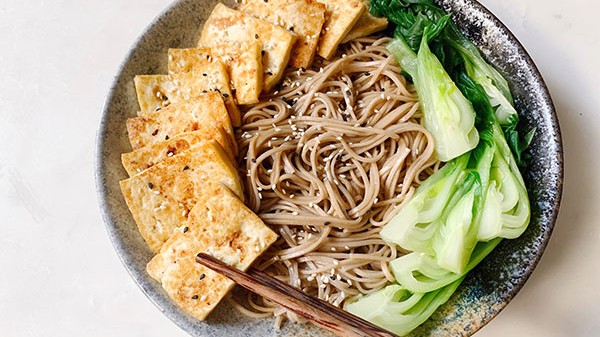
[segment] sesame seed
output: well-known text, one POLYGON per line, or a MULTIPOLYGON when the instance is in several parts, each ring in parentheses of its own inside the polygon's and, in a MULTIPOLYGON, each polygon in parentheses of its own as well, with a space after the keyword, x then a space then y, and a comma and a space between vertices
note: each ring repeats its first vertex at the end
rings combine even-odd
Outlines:
POLYGON ((197 295, 193 295, 191 298, 195 300, 196 300, 200 297, 197 295))
POLYGON ((203 273, 202 273, 199 278, 201 280, 203 280, 204 279, 206 275, 203 273))
POLYGON ((258 34, 255 34, 255 39, 258 39, 259 38, 258 34))
POLYGON ((207 298, 206 294, 205 296, 204 294, 200 299, 201 301, 205 301, 207 298))
POLYGON ((189 169, 189 165, 188 167, 187 165, 183 167, 183 171, 185 171, 189 169))
POLYGON ((187 226, 183 228, 183 233, 185 233, 189 231, 189 226, 188 228, 187 226))

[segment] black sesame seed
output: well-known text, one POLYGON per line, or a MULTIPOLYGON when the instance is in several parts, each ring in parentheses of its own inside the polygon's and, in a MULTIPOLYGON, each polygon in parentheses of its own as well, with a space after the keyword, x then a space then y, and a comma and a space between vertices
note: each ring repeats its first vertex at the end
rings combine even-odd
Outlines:
POLYGON ((149 182, 148 184, 148 188, 153 189, 154 186, 153 183, 149 182))
POLYGON ((329 225, 332 223, 328 221, 324 223, 325 226, 329 225))
POLYGON ((259 38, 258 34, 255 34, 255 39, 258 39, 259 38))
POLYGON ((334 277, 336 276, 331 275, 330 278, 333 282, 336 278, 334 277))
POLYGON ((162 100, 166 100, 164 101, 168 100, 168 97, 164 95, 162 96, 162 100))
POLYGON ((190 169, 188 168, 190 167, 186 165, 183 167, 183 171, 190 169))
POLYGON ((252 158, 251 161, 252 163, 256 163, 257 162, 255 158, 252 158))
POLYGON ((202 90, 202 93, 207 93, 207 90, 202 90))
POLYGON ((225 98, 228 98, 229 96, 229 94, 225 93, 224 93, 221 95, 225 98))
POLYGON ((351 95, 351 91, 349 90, 347 90, 346 93, 349 97, 351 95))
POLYGON ((188 232, 189 228, 189 226, 188 228, 187 226, 183 228, 183 233, 184 233, 188 232))
POLYGON ((293 32, 294 31, 294 27, 292 26, 288 29, 293 32))
POLYGON ((165 140, 169 140, 169 136, 167 134, 165 137, 165 140))
POLYGON ((156 136, 158 134, 159 130, 157 129, 153 131, 152 136, 156 136))
POLYGON ((207 75, 207 73, 203 73, 202 75, 206 77, 207 75))
POLYGON ((365 76, 369 76, 372 74, 369 72, 365 72, 365 76))
POLYGON ((159 109, 158 107, 155 111, 157 112, 161 110, 160 106, 159 109))
POLYGON ((200 280, 204 279, 206 275, 204 274, 205 273, 201 274, 199 278, 200 280))
POLYGON ((200 297, 197 295, 193 295, 191 298, 195 300, 196 300, 200 297))
POLYGON ((271 71, 267 71, 266 74, 270 76, 274 75, 273 74, 271 71))

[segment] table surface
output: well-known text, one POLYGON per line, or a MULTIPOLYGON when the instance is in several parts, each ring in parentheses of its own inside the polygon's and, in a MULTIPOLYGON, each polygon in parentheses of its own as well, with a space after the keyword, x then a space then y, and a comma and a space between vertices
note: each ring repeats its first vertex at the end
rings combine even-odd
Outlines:
MULTIPOLYGON (((111 245, 99 212, 94 181, 94 159, 95 139, 103 103, 117 69, 132 44, 154 17, 170 4, 170 0, 38 1, 0 0, 0 215, 0 336, 187 336, 164 316, 140 291, 126 272, 111 245)), ((534 59, 548 84, 557 109, 563 134, 566 176, 561 213, 549 246, 536 270, 519 294, 502 313, 475 335, 479 337, 510 336, 598 336, 600 332, 600 269, 600 213, 596 212, 600 203, 597 146, 600 142, 600 92, 600 44, 597 23, 600 3, 587 0, 560 1, 556 0, 483 0, 483 4, 492 10, 517 36, 534 59)))

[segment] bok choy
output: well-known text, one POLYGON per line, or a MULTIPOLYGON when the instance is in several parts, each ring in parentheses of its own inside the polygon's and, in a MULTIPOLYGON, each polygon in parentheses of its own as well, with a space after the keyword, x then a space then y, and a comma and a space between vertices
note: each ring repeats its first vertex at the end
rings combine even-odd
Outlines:
MULTIPOLYGON (((402 67, 412 77, 424 114, 424 126, 431 134, 434 140, 436 156, 442 161, 449 161, 473 149, 477 144, 479 139, 477 131, 474 125, 475 119, 475 113, 471 104, 458 89, 436 56, 430 51, 427 38, 428 34, 424 33, 418 53, 414 53, 400 36, 387 47, 396 57, 402 67)), ((445 26, 445 21, 440 19, 430 31, 432 36, 445 26)))
POLYGON ((348 301, 345 305, 345 309, 400 335, 407 334, 423 322, 441 305, 446 302, 470 270, 474 268, 504 239, 516 238, 524 232, 529 222, 530 210, 528 195, 519 167, 524 163, 522 154, 531 140, 533 131, 521 138, 516 128, 518 118, 507 83, 497 70, 485 61, 475 46, 462 35, 446 14, 429 0, 372 0, 371 10, 375 14, 384 14, 397 25, 395 37, 388 47, 402 68, 413 80, 424 112, 425 124, 436 142, 441 141, 452 145, 448 147, 441 146, 438 154, 445 153, 449 161, 421 185, 380 233, 383 239, 411 252, 389 263, 396 282, 372 294, 348 301), (460 118, 450 119, 458 129, 445 131, 446 123, 438 127, 431 127, 428 117, 441 121, 448 116, 469 116, 469 110, 478 139, 472 147, 467 140, 470 121, 461 125, 460 118), (456 144, 470 148, 463 153, 448 151, 456 144))

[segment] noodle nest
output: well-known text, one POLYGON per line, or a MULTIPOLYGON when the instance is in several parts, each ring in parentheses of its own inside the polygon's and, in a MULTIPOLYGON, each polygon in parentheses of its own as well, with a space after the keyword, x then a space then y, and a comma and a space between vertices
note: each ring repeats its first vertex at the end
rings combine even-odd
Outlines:
MULTIPOLYGON (((369 37, 355 40, 342 46, 333 61, 316 60, 312 69, 288 69, 281 85, 271 94, 263 96, 260 103, 246 107, 241 128, 236 133, 242 159, 240 163, 249 207, 280 235, 279 240, 255 263, 256 267, 305 292, 338 306, 351 297, 376 291, 394 280, 387 263, 405 253, 381 240, 379 232, 403 202, 409 199, 418 185, 438 168, 439 164, 433 155, 433 140, 422 124, 422 116, 414 89, 401 74, 401 69, 385 47, 390 39, 369 37)), ((297 322, 298 317, 275 304, 248 292, 243 303, 233 302, 237 308, 250 316, 259 317, 277 316, 279 325, 285 317, 297 322)))

